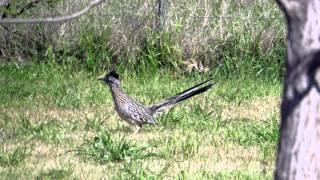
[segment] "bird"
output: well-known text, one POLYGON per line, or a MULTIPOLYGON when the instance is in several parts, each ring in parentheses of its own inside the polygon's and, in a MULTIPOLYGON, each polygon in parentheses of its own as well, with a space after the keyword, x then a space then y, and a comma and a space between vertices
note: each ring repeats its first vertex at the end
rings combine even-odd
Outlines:
POLYGON ((138 101, 126 94, 126 92, 122 89, 119 74, 115 71, 111 71, 100 77, 98 79, 106 84, 109 88, 111 92, 115 110, 122 120, 123 120, 130 124, 135 126, 136 131, 135 129, 134 133, 139 133, 143 125, 146 124, 156 125, 156 121, 155 118, 162 112, 166 110, 171 108, 182 101, 204 92, 211 88, 215 83, 209 83, 213 78, 209 79, 179 93, 173 96, 167 98, 157 103, 147 106, 144 105, 138 101))

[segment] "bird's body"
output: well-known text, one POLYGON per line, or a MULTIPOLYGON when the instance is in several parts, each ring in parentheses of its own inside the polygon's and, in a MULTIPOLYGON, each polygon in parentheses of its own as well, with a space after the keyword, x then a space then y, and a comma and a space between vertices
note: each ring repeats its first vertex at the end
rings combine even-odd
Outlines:
POLYGON ((116 72, 112 71, 107 74, 103 77, 98 80, 102 80, 109 85, 110 91, 111 91, 115 109, 120 117, 120 118, 124 120, 130 124, 136 126, 136 132, 140 132, 139 131, 143 124, 156 124, 155 116, 164 110, 169 108, 180 102, 189 98, 193 96, 201 93, 207 90, 213 86, 213 84, 209 84, 205 86, 200 87, 202 85, 212 80, 212 79, 208 80, 190 88, 174 96, 168 98, 158 103, 154 104, 150 106, 145 106, 131 97, 127 95, 121 87, 120 84, 119 76, 116 72))
POLYGON ((121 118, 131 124, 141 126, 146 123, 152 124, 156 123, 151 113, 150 109, 144 106, 139 102, 135 100, 129 96, 123 91, 121 87, 117 87, 110 85, 109 84, 112 95, 115 109, 121 118))

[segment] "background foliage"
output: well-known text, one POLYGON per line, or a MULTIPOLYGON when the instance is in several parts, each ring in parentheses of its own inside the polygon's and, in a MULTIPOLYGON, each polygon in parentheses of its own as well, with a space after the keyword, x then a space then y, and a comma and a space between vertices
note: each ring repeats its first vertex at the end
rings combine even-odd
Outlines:
MULTIPOLYGON (((34 60, 44 62, 55 61, 59 63, 77 63, 91 71, 104 69, 122 65, 131 70, 146 69, 153 71, 161 67, 173 68, 175 70, 191 71, 193 69, 204 72, 207 68, 220 67, 219 71, 224 75, 236 74, 250 71, 253 75, 266 74, 276 77, 281 69, 284 52, 284 27, 281 14, 273 1, 263 0, 253 0, 231 1, 216 0, 194 1, 190 0, 176 1, 167 1, 164 7, 164 23, 160 30, 156 25, 160 21, 157 15, 157 2, 153 0, 144 1, 136 0, 113 0, 105 2, 85 16, 73 21, 57 24, 35 25, 1 25, 0 41, 1 59, 26 61, 34 60)), ((3 9, 7 17, 16 17, 20 18, 40 16, 55 16, 72 13, 87 4, 88 0, 65 1, 59 0, 40 1, 22 12, 22 9, 30 2, 26 1, 12 1, 11 6, 3 9)))

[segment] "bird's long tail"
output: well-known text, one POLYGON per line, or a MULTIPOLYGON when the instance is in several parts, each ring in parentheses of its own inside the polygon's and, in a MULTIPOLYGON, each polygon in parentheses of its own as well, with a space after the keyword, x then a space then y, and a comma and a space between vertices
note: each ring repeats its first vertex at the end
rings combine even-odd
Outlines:
POLYGON ((214 84, 211 83, 207 85, 203 86, 201 86, 205 84, 212 80, 213 79, 209 79, 186 90, 174 96, 168 98, 164 100, 149 107, 153 114, 154 115, 156 115, 163 111, 172 107, 178 103, 187 99, 194 96, 204 92, 211 88, 214 84))

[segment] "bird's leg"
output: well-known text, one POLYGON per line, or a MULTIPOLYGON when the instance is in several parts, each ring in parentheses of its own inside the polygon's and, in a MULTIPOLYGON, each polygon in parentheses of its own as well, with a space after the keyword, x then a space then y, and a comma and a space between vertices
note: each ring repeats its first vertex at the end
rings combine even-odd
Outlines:
POLYGON ((141 126, 137 125, 135 125, 136 130, 133 132, 136 134, 140 132, 141 126))

